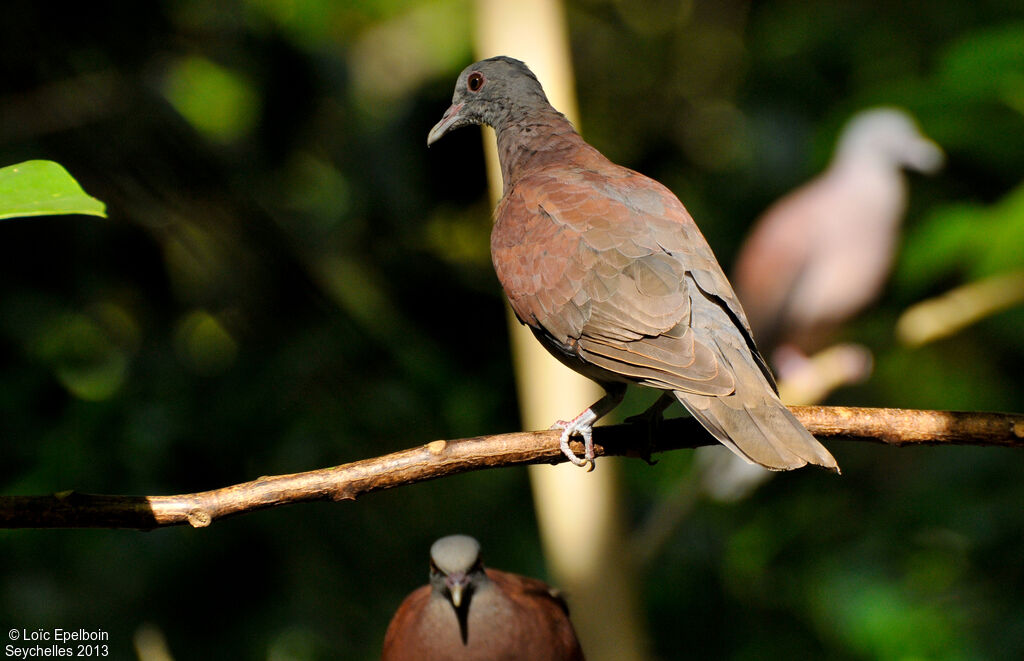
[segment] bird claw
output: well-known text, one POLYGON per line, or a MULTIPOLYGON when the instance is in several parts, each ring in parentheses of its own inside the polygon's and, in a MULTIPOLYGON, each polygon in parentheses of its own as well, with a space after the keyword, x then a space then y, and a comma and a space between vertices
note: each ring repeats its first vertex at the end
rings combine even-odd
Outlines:
POLYGON ((577 466, 582 467, 589 464, 588 473, 596 467, 596 455, 593 442, 592 431, 592 424, 596 419, 596 415, 588 409, 570 421, 559 420, 552 425, 551 429, 563 429, 560 439, 560 449, 570 462, 577 466), (574 453, 569 444, 570 438, 576 434, 582 437, 584 444, 584 454, 581 458, 574 453))
POLYGON ((621 402, 625 393, 625 385, 606 386, 606 395, 596 402, 570 421, 558 420, 550 429, 563 429, 560 439, 560 448, 563 454, 575 465, 581 467, 589 464, 588 473, 596 467, 595 461, 596 457, 592 436, 593 424, 621 402), (585 451, 583 458, 578 457, 570 448, 569 441, 574 434, 583 437, 585 451))
POLYGON ((664 419, 664 411, 675 399, 674 395, 670 392, 665 392, 647 409, 641 413, 626 418, 623 422, 627 424, 642 424, 655 429, 664 419))
POLYGON ((660 424, 663 420, 663 416, 660 411, 656 413, 652 413, 649 408, 647 411, 623 418, 623 424, 636 425, 642 425, 646 427, 652 427, 660 424))
POLYGON ((651 458, 652 450, 654 446, 655 436, 659 426, 664 422, 664 410, 676 399, 671 392, 665 392, 644 412, 628 417, 623 422, 630 424, 644 425, 646 433, 646 447, 642 452, 641 457, 650 465, 655 465, 658 461, 651 458))

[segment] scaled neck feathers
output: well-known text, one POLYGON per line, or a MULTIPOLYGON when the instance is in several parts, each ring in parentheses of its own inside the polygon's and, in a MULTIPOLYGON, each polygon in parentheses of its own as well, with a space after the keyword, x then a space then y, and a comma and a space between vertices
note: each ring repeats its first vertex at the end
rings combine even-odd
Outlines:
POLYGON ((495 128, 497 136, 497 145, 503 180, 503 195, 509 191, 519 179, 536 170, 553 164, 586 166, 603 157, 593 148, 587 144, 563 115, 549 105, 544 108, 534 108, 529 112, 517 117, 511 116, 495 128))

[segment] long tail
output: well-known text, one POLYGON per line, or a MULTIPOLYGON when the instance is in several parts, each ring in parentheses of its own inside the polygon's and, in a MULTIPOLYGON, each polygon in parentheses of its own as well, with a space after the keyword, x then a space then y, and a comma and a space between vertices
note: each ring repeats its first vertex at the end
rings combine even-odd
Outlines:
POLYGON ((675 396, 705 428, 723 444, 743 459, 771 470, 792 470, 811 463, 840 473, 836 461, 826 448, 813 437, 783 404, 749 354, 736 347, 723 346, 720 342, 719 348, 732 368, 736 384, 736 392, 727 396, 714 396, 675 391, 675 396))
POLYGON ((801 424, 773 393, 769 398, 766 394, 760 402, 746 402, 737 394, 721 397, 698 395, 681 392, 674 392, 678 399, 703 426, 724 445, 746 461, 777 471, 793 470, 811 463, 840 473, 835 459, 801 424))
POLYGON ((835 459, 803 426, 782 403, 777 394, 769 372, 761 361, 743 328, 742 313, 723 303, 722 299, 709 293, 695 279, 691 297, 691 326, 697 334, 697 340, 716 351, 722 369, 728 370, 735 380, 733 394, 718 396, 673 390, 675 396, 707 430, 723 444, 743 459, 771 470, 790 470, 811 464, 839 472, 835 459))

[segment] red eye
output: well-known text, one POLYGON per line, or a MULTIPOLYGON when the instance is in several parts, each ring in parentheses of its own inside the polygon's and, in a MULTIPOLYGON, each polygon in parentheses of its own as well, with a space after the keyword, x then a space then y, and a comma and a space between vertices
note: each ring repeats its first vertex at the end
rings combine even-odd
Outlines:
POLYGON ((467 85, 468 89, 472 92, 478 92, 482 87, 485 81, 484 76, 478 72, 473 72, 468 76, 467 85))

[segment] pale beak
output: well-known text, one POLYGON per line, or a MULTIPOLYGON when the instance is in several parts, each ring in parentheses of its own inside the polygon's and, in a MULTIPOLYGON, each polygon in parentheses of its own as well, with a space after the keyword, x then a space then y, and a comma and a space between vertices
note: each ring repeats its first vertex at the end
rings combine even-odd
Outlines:
POLYGON ((427 145, 429 146, 445 135, 455 122, 461 119, 459 113, 462 109, 465 103, 460 103, 451 105, 444 114, 442 118, 430 131, 427 138, 427 145))
POLYGON ((463 594, 463 585, 459 583, 455 583, 449 587, 449 592, 450 590, 452 604, 453 604, 457 610, 461 605, 463 594))
POLYGON ((931 140, 926 138, 922 138, 917 140, 912 147, 908 156, 908 165, 913 169, 926 174, 933 174, 943 167, 945 156, 938 144, 931 140))
POLYGON ((460 608, 463 598, 467 596, 467 592, 469 591, 470 579, 465 573, 460 572, 446 576, 446 584, 451 597, 451 601, 456 609, 460 608))

